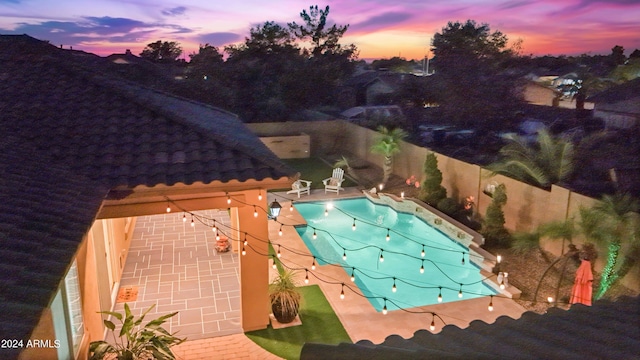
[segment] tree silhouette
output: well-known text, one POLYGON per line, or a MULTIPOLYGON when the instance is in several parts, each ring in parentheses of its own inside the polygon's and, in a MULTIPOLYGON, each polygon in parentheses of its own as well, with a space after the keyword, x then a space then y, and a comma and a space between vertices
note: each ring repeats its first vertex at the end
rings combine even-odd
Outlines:
POLYGON ((140 57, 144 58, 151 61, 161 63, 171 63, 177 61, 178 57, 182 54, 182 49, 179 44, 179 43, 171 41, 165 41, 159 40, 152 43, 147 44, 147 45, 140 54, 140 57))

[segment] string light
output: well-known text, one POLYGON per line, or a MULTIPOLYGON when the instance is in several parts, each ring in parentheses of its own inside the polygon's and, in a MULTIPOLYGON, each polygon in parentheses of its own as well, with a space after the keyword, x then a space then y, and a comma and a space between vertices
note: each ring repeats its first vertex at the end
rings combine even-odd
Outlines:
POLYGON ((244 235, 244 238, 243 245, 246 245, 244 246, 248 245, 247 234, 246 232, 244 235))
POLYGON ((274 258, 273 257, 272 268, 275 269, 277 268, 276 262, 276 259, 274 258))
POLYGON ((352 268, 350 279, 353 283, 355 280, 355 268, 352 268))
POLYGON ((386 241, 390 241, 390 235, 388 227, 387 230, 386 241))
POLYGON ((462 284, 460 284, 460 288, 459 290, 458 297, 461 298, 463 297, 462 288, 462 284))
POLYGON ((262 199, 262 194, 261 190, 259 190, 258 199, 260 202, 262 199))
POLYGON ((278 231, 279 236, 282 236, 283 235, 283 231, 282 224, 280 226, 279 233, 278 231))
POLYGON ((246 255, 246 250, 244 244, 241 251, 241 253, 243 256, 246 255))
POLYGON ((394 276, 393 280, 392 291, 393 292, 395 293, 397 290, 396 283, 396 279, 394 276))
POLYGON ((424 267, 424 260, 420 260, 422 261, 420 269, 420 273, 423 274, 425 270, 424 267))
POLYGON ((228 193, 227 194, 227 203, 228 205, 231 204, 231 199, 228 193))
POLYGON ((443 300, 441 291, 442 287, 439 287, 439 292, 437 300, 440 304, 443 300))
POLYGON ((353 221, 352 230, 355 231, 356 229, 356 222, 355 224, 356 219, 354 217, 353 221))
POLYGON ((340 300, 341 299, 343 300, 345 297, 344 288, 345 284, 343 282, 342 285, 340 296, 340 300))
POLYGON ((279 246, 278 244, 277 257, 280 258, 281 258, 280 244, 279 246))
POLYGON ((424 245, 422 245, 421 257, 425 258, 423 257, 425 257, 425 252, 424 245))
POLYGON ((191 221, 191 227, 195 227, 195 224, 193 215, 192 214, 191 221))
POLYGON ((384 261, 383 252, 383 251, 381 248, 380 254, 379 261, 382 262, 384 261))
POLYGON ((311 267, 312 270, 315 270, 316 268, 316 258, 314 255, 311 267))
POLYGON ((293 205, 293 199, 290 204, 289 210, 291 211, 289 212, 292 212, 294 208, 293 205))
POLYGON ((170 203, 167 204, 166 212, 168 213, 172 212, 171 211, 170 203))
POLYGON ((430 325, 430 331, 432 331, 432 333, 435 329, 435 313, 432 313, 432 321, 430 325))
POLYGON ((216 224, 216 220, 213 220, 213 222, 212 231, 217 234, 218 232, 218 230, 216 224))
POLYGON ((317 239, 317 234, 315 229, 314 227, 314 231, 312 236, 314 240, 317 239))
POLYGON ((329 215, 328 210, 328 208, 325 208, 324 216, 327 217, 329 215))
POLYGON ((387 299, 385 297, 384 299, 384 304, 383 309, 382 311, 383 315, 387 315, 387 307, 386 303, 387 299))
POLYGON ((493 309, 493 305, 492 298, 493 300, 493 295, 491 295, 490 298, 490 302, 488 306, 488 311, 492 312, 494 308, 493 309))
POLYGON ((343 253, 342 258, 345 262, 347 258, 347 257, 345 248, 344 250, 343 248, 343 253))
POLYGON ((308 271, 309 270, 305 269, 305 277, 304 281, 306 285, 307 284, 309 283, 308 271))
POLYGON ((463 251, 462 253, 462 257, 461 264, 464 265, 465 265, 465 256, 464 258, 465 253, 463 251))
POLYGON ((186 212, 183 213, 183 219, 182 217, 183 222, 186 222, 187 218, 186 217, 186 212))
POLYGON ((256 218, 258 217, 258 213, 255 204, 254 206, 254 217, 256 218))

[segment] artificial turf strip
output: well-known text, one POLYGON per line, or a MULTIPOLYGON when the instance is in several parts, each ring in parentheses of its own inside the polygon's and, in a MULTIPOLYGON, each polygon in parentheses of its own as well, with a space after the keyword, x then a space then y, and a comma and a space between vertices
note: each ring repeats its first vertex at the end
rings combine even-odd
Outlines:
MULTIPOLYGON (((301 174, 300 178, 306 180, 312 181, 311 188, 314 189, 323 189, 324 187, 322 180, 331 177, 333 168, 318 158, 312 158, 292 159, 287 159, 281 160, 296 170, 301 174)), ((341 187, 349 187, 358 185, 346 177, 341 187)))
POLYGON ((269 324, 267 329, 259 330, 245 333, 251 340, 268 351, 285 359, 299 359, 302 347, 305 342, 312 342, 326 344, 353 343, 352 342, 337 316, 334 312, 318 285, 298 287, 302 294, 302 301, 299 315, 303 325, 274 330, 269 324))

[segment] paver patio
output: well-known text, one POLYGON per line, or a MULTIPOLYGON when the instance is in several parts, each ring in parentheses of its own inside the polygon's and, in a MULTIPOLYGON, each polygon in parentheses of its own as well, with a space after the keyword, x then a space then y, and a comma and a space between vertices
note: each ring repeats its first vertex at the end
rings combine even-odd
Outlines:
MULTIPOLYGON (((211 229, 201 225, 190 228, 190 219, 184 224, 180 214, 173 213, 139 218, 121 285, 139 285, 138 301, 129 303, 135 311, 141 311, 153 303, 157 305, 157 316, 173 311, 180 311, 166 330, 179 332, 189 340, 173 348, 177 359, 279 359, 254 343, 243 334, 240 323, 240 308, 238 262, 238 255, 232 252, 218 254, 214 251, 215 237, 211 229)), ((391 311, 386 315, 377 312, 365 298, 349 292, 343 301, 339 296, 341 286, 318 281, 312 275, 310 283, 319 285, 353 341, 366 340, 380 344, 387 336, 396 334, 406 338, 411 337, 415 331, 428 328, 432 318, 430 312, 435 312, 448 324, 464 327, 476 319, 491 323, 502 314, 518 319, 525 310, 511 299, 493 298, 494 312, 487 311, 488 299, 482 298, 425 306, 417 309, 430 314, 415 314, 402 311, 391 311)), ((270 220, 269 231, 272 242, 302 254, 310 254, 294 228, 290 226, 283 227, 283 235, 279 236, 280 225, 270 220)), ((296 211, 290 212, 286 193, 269 194, 269 202, 277 199, 284 207, 278 221, 288 225, 301 224, 305 221, 296 211)), ((339 267, 324 265, 317 268, 318 275, 333 282, 350 284, 349 275, 339 267)), ((312 191, 310 196, 304 196, 295 202, 362 195, 359 189, 348 188, 338 196, 334 194, 325 195, 322 189, 312 191)), ((310 268, 309 258, 289 251, 283 251, 281 261, 294 266, 310 268)), ((227 210, 208 210, 205 215, 229 225, 227 210)), ((437 332, 444 325, 437 320, 437 332)), ((117 304, 116 310, 121 309, 122 304, 117 304)))

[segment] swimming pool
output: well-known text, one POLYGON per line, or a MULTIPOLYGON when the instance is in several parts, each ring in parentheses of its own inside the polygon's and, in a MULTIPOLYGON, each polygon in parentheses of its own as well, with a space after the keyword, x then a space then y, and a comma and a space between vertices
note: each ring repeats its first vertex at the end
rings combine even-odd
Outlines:
POLYGON ((318 202, 295 203, 295 207, 307 222, 307 226, 297 226, 297 231, 319 264, 338 264, 351 276, 355 277, 355 283, 378 312, 385 306, 390 310, 415 307, 493 295, 495 291, 484 283, 478 266, 469 261, 469 253, 467 248, 412 214, 399 212, 388 206, 376 204, 366 198, 355 198, 318 202))

